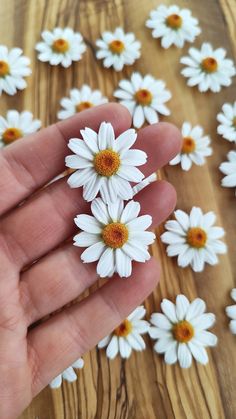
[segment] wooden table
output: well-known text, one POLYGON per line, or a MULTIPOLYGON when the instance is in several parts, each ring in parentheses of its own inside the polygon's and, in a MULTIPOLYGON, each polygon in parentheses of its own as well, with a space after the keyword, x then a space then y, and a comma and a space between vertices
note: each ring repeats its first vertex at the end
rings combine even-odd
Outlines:
MULTIPOLYGON (((235 84, 217 94, 200 94, 196 88, 187 88, 185 79, 180 75, 179 57, 187 52, 189 45, 182 50, 171 48, 167 50, 161 49, 159 41, 152 39, 150 30, 145 27, 145 22, 151 9, 160 4, 160 0, 9 0, 1 0, 0 27, 1 44, 22 47, 26 55, 31 57, 33 74, 28 80, 28 88, 13 97, 3 96, 0 100, 0 111, 3 116, 7 109, 30 110, 47 125, 56 121, 60 97, 67 96, 70 88, 80 86, 86 82, 94 88, 99 87, 111 100, 113 91, 121 78, 128 77, 134 69, 164 79, 174 96, 170 102, 171 116, 165 119, 180 127, 184 120, 201 124, 212 139, 214 154, 202 168, 195 166, 186 174, 178 167, 166 167, 161 174, 176 186, 178 194, 178 208, 188 211, 193 205, 200 206, 204 211, 215 210, 218 216, 218 224, 223 226, 227 233, 228 254, 220 257, 220 264, 215 267, 207 267, 202 274, 195 274, 189 269, 177 268, 176 260, 168 259, 164 248, 159 239, 153 249, 154 255, 160 260, 163 272, 160 285, 145 303, 149 314, 160 309, 160 302, 163 296, 174 300, 177 294, 183 293, 191 299, 199 296, 206 300, 209 311, 217 314, 217 323, 213 330, 219 338, 219 346, 210 352, 210 363, 205 367, 195 364, 188 370, 182 370, 177 366, 166 366, 160 356, 153 352, 151 341, 147 338, 147 350, 139 354, 133 353, 128 362, 122 362, 119 358, 109 363, 103 351, 93 350, 85 356, 85 366, 75 384, 63 384, 61 389, 54 391, 47 388, 37 397, 20 419, 90 419, 94 418, 151 419, 177 418, 181 419, 236 418, 236 338, 230 334, 224 308, 231 303, 229 292, 235 286, 236 266, 235 244, 236 240, 236 220, 235 213, 236 203, 233 190, 220 187, 222 175, 218 169, 219 164, 226 159, 226 153, 234 147, 216 134, 216 115, 224 102, 233 102, 235 98, 235 84), (67 25, 82 32, 88 48, 81 62, 72 65, 69 69, 53 68, 36 60, 34 46, 44 28, 51 29, 58 25, 63 27, 67 25), (100 62, 95 60, 95 41, 104 29, 113 29, 120 24, 128 31, 133 31, 142 43, 142 58, 131 68, 126 69, 121 73, 103 69, 100 62)), ((236 0, 178 0, 178 5, 191 8, 194 16, 199 17, 202 34, 197 39, 195 45, 199 46, 204 41, 209 41, 216 47, 225 47, 230 58, 236 55, 233 43, 235 36, 236 0)), ((172 4, 165 0, 161 3, 172 4)))

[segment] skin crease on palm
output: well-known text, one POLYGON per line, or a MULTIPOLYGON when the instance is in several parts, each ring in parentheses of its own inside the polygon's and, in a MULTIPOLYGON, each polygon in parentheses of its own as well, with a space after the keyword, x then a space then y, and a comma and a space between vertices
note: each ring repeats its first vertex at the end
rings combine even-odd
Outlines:
MULTIPOLYGON (((152 258, 146 264, 133 264, 132 277, 126 280, 115 277, 109 280, 99 289, 82 301, 64 309, 50 318, 33 327, 36 321, 57 310, 77 297, 97 280, 95 264, 82 264, 80 257, 81 250, 72 245, 72 237, 76 230, 73 219, 79 213, 89 213, 89 205, 83 201, 81 189, 70 189, 65 179, 61 179, 43 189, 41 188, 64 170, 64 158, 69 152, 67 144, 70 137, 80 137, 79 130, 87 126, 97 130, 103 120, 111 122, 117 135, 132 126, 128 111, 119 104, 106 104, 80 113, 69 119, 51 126, 16 142, 2 150, 0 154, 0 378, 0 418, 11 419, 18 417, 36 395, 57 375, 87 351, 95 346, 99 340, 109 333, 137 306, 149 295, 157 284, 160 272, 158 262, 152 258)), ((148 154, 148 163, 141 168, 146 177, 169 162, 179 151, 181 146, 181 137, 179 131, 172 124, 160 123, 144 128, 139 131, 135 148, 142 149, 148 154)), ((176 202, 176 195, 173 187, 165 181, 156 181, 134 197, 141 203, 142 213, 153 215, 153 228, 165 220, 174 209, 176 202)))

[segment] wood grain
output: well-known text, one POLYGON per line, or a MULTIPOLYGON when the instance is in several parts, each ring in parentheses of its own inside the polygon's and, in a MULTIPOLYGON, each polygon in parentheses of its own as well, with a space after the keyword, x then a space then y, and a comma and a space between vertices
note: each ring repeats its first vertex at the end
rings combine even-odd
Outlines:
MULTIPOLYGON (((177 207, 187 211, 194 205, 200 206, 204 211, 215 210, 218 216, 218 224, 223 226, 227 233, 226 240, 229 247, 228 254, 221 257, 219 266, 207 267, 202 274, 195 274, 189 269, 178 269, 175 260, 167 258, 164 246, 159 240, 153 248, 153 254, 160 260, 163 272, 160 285, 145 303, 149 314, 160 309, 160 302, 163 296, 174 300, 178 293, 183 293, 191 299, 199 296, 206 300, 208 309, 217 315, 217 322, 214 331, 219 338, 219 346, 210 352, 210 363, 205 367, 195 364, 187 372, 176 366, 166 366, 161 357, 152 351, 152 342, 147 338, 147 351, 135 354, 126 363, 119 359, 109 362, 102 351, 94 350, 85 355, 85 368, 79 372, 79 380, 73 384, 64 383, 61 389, 54 391, 47 388, 37 397, 20 419, 119 419, 185 419, 223 419, 236 419, 235 387, 236 383, 236 341, 228 329, 228 322, 223 308, 230 303, 229 291, 235 286, 236 268, 235 248, 236 238, 235 198, 232 190, 220 188, 221 176, 218 167, 233 146, 216 134, 216 115, 224 102, 233 102, 235 98, 235 84, 219 93, 200 94, 196 89, 189 89, 180 73, 179 57, 188 51, 188 44, 182 51, 172 47, 166 51, 160 48, 159 41, 152 39, 150 31, 144 26, 150 10, 160 4, 159 0, 22 0, 0 0, 0 36, 2 45, 22 47, 26 55, 31 57, 33 74, 28 80, 28 88, 13 97, 3 96, 0 100, 0 112, 3 116, 7 109, 30 110, 47 125, 55 121, 61 97, 68 95, 70 88, 80 86, 86 82, 94 88, 100 88, 111 100, 113 91, 120 79, 129 76, 134 69, 144 73, 151 72, 155 77, 164 79, 174 96, 170 102, 171 117, 162 119, 174 122, 179 128, 184 120, 201 124, 212 139, 214 154, 202 168, 194 167, 186 174, 178 167, 166 167, 161 174, 176 186, 178 194, 177 207), (43 29, 52 29, 57 25, 63 27, 67 25, 82 33, 88 48, 81 62, 73 64, 69 69, 55 68, 37 61, 34 48, 43 29), (142 43, 142 58, 132 67, 118 74, 111 70, 105 70, 95 59, 95 41, 103 30, 115 29, 119 24, 129 31, 133 31, 142 43)), ((196 41, 196 47, 204 41, 209 41, 216 47, 225 47, 232 59, 236 54, 235 41, 236 0, 179 0, 178 5, 191 8, 195 17, 199 17, 202 33, 196 41)), ((165 0, 161 2, 169 5, 173 2, 165 0)))

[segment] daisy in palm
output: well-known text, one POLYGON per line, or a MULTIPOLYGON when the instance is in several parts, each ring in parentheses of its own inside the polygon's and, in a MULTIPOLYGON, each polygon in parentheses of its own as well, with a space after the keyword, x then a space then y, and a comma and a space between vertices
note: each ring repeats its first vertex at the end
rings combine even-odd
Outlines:
POLYGON ((202 127, 197 125, 197 126, 192 127, 190 123, 184 122, 182 126, 182 132, 183 140, 181 152, 173 159, 168 163, 171 165, 176 165, 180 163, 183 170, 187 171, 191 168, 193 163, 200 166, 205 163, 205 157, 212 155, 212 149, 210 145, 211 140, 210 140, 209 136, 204 136, 202 127))
POLYGON ((215 346, 217 343, 217 337, 206 329, 212 327, 215 322, 215 315, 211 313, 205 313, 206 309, 205 303, 202 299, 197 298, 190 303, 188 299, 183 295, 178 295, 176 299, 176 305, 167 299, 164 299, 161 304, 162 313, 153 313, 150 320, 151 324, 149 331, 151 338, 157 340, 154 346, 154 350, 160 354, 164 354, 164 359, 167 364, 174 364, 178 361, 181 368, 189 368, 192 363, 192 358, 204 365, 208 363, 208 356, 205 347, 210 346, 215 346))
MULTIPOLYGON (((232 334, 236 334, 236 304, 226 307, 226 313, 231 320, 230 321, 230 329, 232 333, 232 334)), ((236 288, 233 288, 231 292, 231 297, 236 303, 236 288)))
POLYGON ((144 306, 139 306, 109 335, 100 341, 97 348, 102 348, 106 347, 106 354, 109 359, 114 359, 119 353, 122 358, 129 358, 132 352, 132 350, 137 351, 143 351, 146 347, 144 340, 141 335, 147 333, 150 327, 149 322, 143 319, 146 313, 144 306))
POLYGON ((41 126, 41 121, 33 118, 32 113, 27 111, 19 112, 15 110, 9 110, 6 115, 6 118, 0 115, 0 148, 13 142, 24 136, 37 131, 41 126))
POLYGON ((187 9, 181 9, 176 5, 169 6, 161 5, 156 8, 157 9, 151 11, 150 16, 146 23, 147 27, 152 29, 152 36, 155 38, 161 38, 161 46, 164 48, 168 48, 172 45, 181 48, 183 47, 185 42, 194 42, 195 38, 201 33, 201 29, 198 25, 198 20, 191 15, 191 11, 187 9))
POLYGON ((68 146, 75 154, 66 157, 66 166, 72 169, 77 169, 68 179, 69 186, 73 188, 83 186, 83 196, 86 201, 92 201, 100 191, 102 199, 106 202, 115 202, 118 198, 128 200, 133 197, 133 191, 130 182, 139 183, 144 177, 141 171, 136 167, 145 164, 147 159, 146 153, 142 151, 134 149, 130 149, 136 141, 137 135, 134 129, 129 129, 121 134, 115 139, 114 129, 110 123, 102 122, 99 129, 98 133, 89 128, 80 131, 83 139, 71 138, 68 146))
POLYGON ((236 187, 236 151, 230 151, 227 155, 228 161, 221 164, 219 168, 221 172, 225 174, 226 175, 222 180, 221 182, 222 186, 231 188, 232 187, 236 187))
POLYGON ((72 116, 77 113, 95 106, 103 104, 108 102, 108 99, 102 95, 102 93, 98 90, 92 90, 88 85, 84 84, 81 89, 74 89, 70 90, 70 97, 68 98, 65 97, 61 99, 60 103, 63 109, 59 111, 57 115, 59 119, 65 119, 72 116))
POLYGON ((75 369, 82 369, 84 365, 84 360, 81 358, 80 358, 76 361, 69 367, 51 381, 49 385, 50 385, 51 388, 55 389, 61 387, 62 382, 63 378, 64 380, 69 382, 73 382, 77 380, 77 376, 74 370, 75 369))
POLYGON ((165 87, 165 83, 161 80, 156 79, 150 75, 145 75, 143 78, 140 73, 135 72, 131 76, 131 80, 121 80, 119 83, 119 88, 114 92, 114 96, 119 99, 120 103, 128 109, 133 119, 133 127, 140 128, 144 123, 146 119, 149 124, 157 123, 159 120, 158 114, 166 115, 170 115, 170 111, 165 104, 171 97, 171 93, 165 87))
POLYGON ((140 54, 141 43, 137 41, 133 33, 125 33, 123 29, 118 26, 113 33, 107 31, 102 33, 102 39, 97 40, 96 43, 97 47, 99 48, 96 54, 97 59, 103 59, 103 64, 105 68, 113 67, 117 71, 121 71, 125 65, 131 65, 140 57, 141 53, 140 54))
POLYGON ((220 124, 217 129, 218 134, 222 135, 225 139, 231 142, 235 142, 236 144, 236 102, 235 100, 234 104, 225 103, 222 107, 222 113, 217 114, 217 119, 220 124))
POLYGON ((115 272, 121 277, 129 277, 132 272, 132 261, 141 262, 143 263, 151 258, 147 247, 155 241, 155 234, 145 230, 151 226, 152 218, 150 215, 145 215, 139 216, 140 210, 140 204, 132 200, 128 202, 125 207, 123 201, 117 199, 115 203, 111 203, 105 204, 101 198, 96 198, 91 205, 92 216, 83 214, 79 215, 74 219, 75 223, 82 231, 74 237, 74 245, 80 247, 84 247, 88 248, 81 254, 81 260, 85 263, 97 262, 97 274, 101 277, 111 277, 115 272))
POLYGON ((54 28, 51 32, 47 30, 43 31, 41 35, 43 40, 36 44, 35 48, 38 53, 38 59, 43 62, 48 62, 52 65, 57 65, 61 64, 65 68, 69 67, 72 63, 72 61, 78 61, 82 58, 82 54, 85 52, 86 48, 81 35, 79 32, 75 32, 70 28, 54 28))
POLYGON ((168 244, 167 249, 167 255, 171 257, 178 256, 178 265, 183 268, 190 265, 195 272, 202 272, 206 263, 213 265, 218 264, 218 259, 217 254, 224 254, 227 250, 225 243, 220 240, 225 234, 224 229, 213 225, 216 219, 216 215, 212 211, 204 214, 200 208, 194 207, 191 210, 189 215, 182 210, 178 210, 174 212, 176 220, 170 220, 166 222, 165 227, 167 231, 161 235, 162 242, 168 244))
POLYGON ((22 90, 26 88, 27 84, 23 77, 29 76, 31 73, 31 69, 29 68, 30 60, 29 58, 22 55, 23 51, 19 48, 14 48, 10 50, 4 45, 0 45, 0 96, 4 92, 10 95, 14 95, 17 91, 17 89, 22 90))
POLYGON ((210 89, 213 92, 219 92, 222 86, 229 86, 232 82, 232 77, 235 76, 236 72, 234 64, 232 60, 225 58, 226 52, 223 48, 213 49, 212 45, 208 43, 203 43, 200 50, 193 48, 189 48, 189 56, 185 56, 181 58, 180 63, 187 65, 181 72, 182 75, 188 78, 187 86, 198 86, 199 92, 205 92, 210 89))

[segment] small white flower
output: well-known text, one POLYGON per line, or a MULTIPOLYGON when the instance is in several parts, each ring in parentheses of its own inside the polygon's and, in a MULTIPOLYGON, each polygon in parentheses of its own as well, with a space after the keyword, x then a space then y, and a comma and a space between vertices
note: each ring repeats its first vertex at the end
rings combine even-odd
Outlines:
POLYGON ((189 265, 190 265, 195 272, 200 272, 204 270, 205 263, 209 263, 210 265, 214 265, 218 263, 218 259, 217 254, 221 254, 226 253, 227 249, 226 245, 219 239, 223 237, 225 233, 223 228, 219 227, 213 225, 216 219, 216 215, 212 211, 204 214, 200 208, 193 207, 189 215, 182 210, 178 210, 174 212, 176 220, 170 220, 166 222, 165 227, 168 231, 161 235, 162 242, 168 244, 167 249, 167 253, 169 257, 178 256, 178 265, 184 268, 189 265))
POLYGON ((90 108, 94 106, 100 105, 108 102, 107 98, 102 96, 102 93, 98 90, 92 90, 88 85, 84 84, 81 89, 74 89, 70 90, 70 98, 65 97, 61 99, 60 103, 63 109, 59 111, 57 115, 59 119, 65 119, 72 116, 77 113, 90 108))
POLYGON ((79 61, 86 49, 82 36, 79 32, 75 32, 70 28, 54 28, 52 32, 46 30, 41 33, 43 41, 36 44, 35 49, 39 52, 38 59, 43 62, 48 62, 52 65, 57 65, 61 64, 65 68, 69 67, 72 63, 72 61, 79 61))
POLYGON ((99 49, 96 54, 97 59, 103 59, 103 64, 105 68, 113 67, 117 71, 121 71, 125 65, 131 65, 140 57, 140 53, 141 43, 137 41, 133 33, 125 33, 122 28, 116 28, 114 33, 106 31, 102 35, 102 39, 97 39, 96 44, 99 49))
POLYGON ((152 217, 148 215, 139 216, 140 210, 140 203, 133 201, 129 201, 124 208, 124 202, 117 199, 115 203, 111 203, 105 204, 101 198, 96 198, 91 205, 91 211, 93 216, 83 214, 79 215, 74 219, 75 223, 82 231, 74 237, 74 245, 88 248, 82 253, 81 258, 84 263, 89 263, 98 261, 97 268, 97 272, 100 277, 111 277, 116 271, 120 277, 129 277, 132 272, 132 261, 140 262, 144 262, 150 259, 150 255, 147 247, 155 241, 155 234, 146 230, 152 224, 152 217))
POLYGON ((113 359, 117 356, 118 352, 122 358, 129 358, 133 350, 138 351, 143 351, 146 347, 145 343, 141 335, 147 333, 150 326, 147 320, 142 320, 146 313, 144 306, 139 306, 109 335, 100 341, 97 348, 102 348, 106 347, 106 354, 109 359, 113 359))
MULTIPOLYGON (((229 326, 232 333, 232 334, 236 334, 236 304, 226 307, 226 313, 231 320, 229 326)), ((233 288, 231 292, 231 297, 236 303, 236 288, 233 288)))
POLYGON ((86 201, 92 201, 100 191, 102 199, 107 203, 116 201, 118 197, 125 200, 130 200, 133 196, 133 191, 130 182, 139 183, 144 177, 141 171, 136 167, 146 163, 147 157, 146 153, 142 151, 130 148, 136 141, 137 135, 134 129, 129 129, 121 134, 115 139, 114 129, 110 123, 102 122, 99 129, 98 133, 89 128, 80 131, 83 139, 74 138, 70 139, 68 147, 77 155, 71 155, 66 157, 66 166, 72 169, 78 169, 68 178, 68 183, 71 188, 75 188, 83 186, 83 196, 86 201))
POLYGON ((220 171, 226 175, 222 180, 221 182, 222 186, 227 187, 236 187, 236 151, 231 151, 227 154, 228 162, 224 162, 219 166, 220 171))
POLYGON ((217 119, 220 123, 220 124, 217 128, 217 130, 218 134, 222 135, 225 139, 231 142, 235 142, 236 144, 236 102, 235 100, 234 104, 225 103, 222 107, 222 113, 217 114, 217 119))
POLYGON ((17 91, 17 89, 22 90, 26 88, 27 84, 23 77, 29 76, 31 73, 31 69, 29 68, 30 60, 28 57, 22 55, 23 51, 19 48, 14 48, 10 50, 4 45, 0 45, 0 96, 4 92, 10 95, 14 95, 17 91))
POLYGON ((165 88, 165 84, 162 80, 158 80, 149 75, 142 77, 140 73, 135 72, 131 76, 131 80, 121 80, 119 83, 119 89, 114 92, 114 96, 119 99, 121 104, 127 108, 133 118, 133 123, 134 127, 139 128, 143 125, 146 119, 150 125, 159 121, 158 113, 164 115, 170 115, 170 110, 163 104, 171 98, 171 92, 165 88))
POLYGON ((201 33, 201 29, 198 25, 198 20, 191 15, 191 11, 187 9, 181 9, 176 5, 169 6, 161 5, 156 8, 156 10, 151 10, 150 17, 146 23, 147 27, 152 29, 152 36, 155 38, 161 38, 161 46, 164 48, 168 48, 172 45, 181 48, 184 46, 185 41, 190 42, 194 42, 195 38, 201 33))
POLYGON ((232 60, 225 58, 226 54, 225 49, 219 48, 213 51, 212 45, 208 43, 203 43, 200 50, 193 48, 189 48, 189 56, 185 56, 180 59, 180 63, 187 65, 181 72, 181 74, 189 79, 187 83, 188 86, 194 86, 198 85, 199 92, 205 92, 210 89, 213 92, 218 92, 221 90, 221 86, 228 86, 232 83, 231 79, 236 73, 234 64, 232 60))
POLYGON ((33 118, 32 113, 27 111, 19 112, 15 110, 9 110, 6 115, 6 118, 0 116, 0 148, 11 143, 16 140, 28 134, 36 132, 41 126, 41 121, 33 118))
POLYGON ((190 303, 188 299, 183 295, 178 295, 176 299, 176 305, 167 299, 164 299, 161 304, 161 308, 164 314, 158 313, 153 313, 150 320, 152 325, 149 330, 150 337, 157 340, 153 348, 157 353, 164 354, 164 359, 167 364, 174 364, 178 361, 181 368, 189 368, 192 363, 192 356, 198 362, 204 365, 208 364, 208 356, 205 347, 210 346, 215 346, 217 343, 217 337, 206 329, 212 327, 215 322, 215 315, 211 313, 205 313, 206 309, 206 304, 202 299, 197 298, 190 303))
POLYGON ((76 361, 69 367, 51 381, 49 385, 50 385, 51 388, 55 389, 60 387, 62 383, 62 379, 63 379, 69 382, 73 382, 77 380, 77 376, 74 370, 74 368, 77 369, 82 369, 84 365, 84 360, 81 358, 80 358, 76 361))
POLYGON ((212 148, 209 146, 211 142, 209 136, 203 136, 203 127, 199 126, 192 127, 190 123, 184 122, 182 126, 182 132, 183 140, 182 149, 180 153, 176 157, 170 161, 169 165, 176 165, 180 163, 183 170, 188 171, 192 166, 192 162, 200 166, 205 163, 205 157, 212 155, 212 148))

